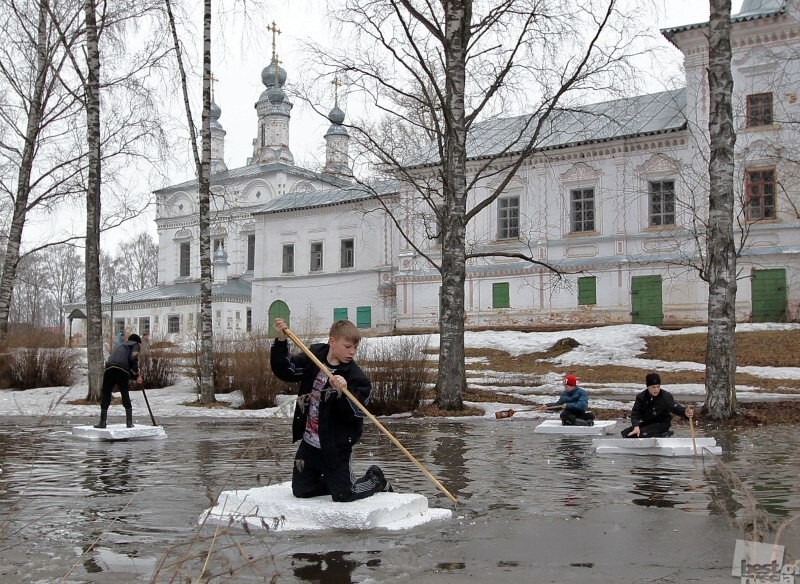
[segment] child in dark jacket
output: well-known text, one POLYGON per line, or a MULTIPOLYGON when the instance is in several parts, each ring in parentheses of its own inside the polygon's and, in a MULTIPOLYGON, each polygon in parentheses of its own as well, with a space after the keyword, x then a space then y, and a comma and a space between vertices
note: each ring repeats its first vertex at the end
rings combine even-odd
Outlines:
POLYGON ((668 391, 661 389, 661 379, 657 373, 651 373, 646 376, 646 389, 637 395, 631 414, 631 426, 621 432, 622 438, 651 437, 668 437, 672 435, 670 428, 673 414, 688 419, 693 417, 693 408, 685 407, 675 402, 674 398, 668 391))
POLYGON ((368 401, 372 384, 353 359, 360 341, 360 333, 355 325, 347 320, 336 321, 330 329, 329 342, 311 345, 310 350, 334 374, 330 379, 304 354, 290 355, 285 331, 288 327, 283 319, 277 318, 273 324, 278 335, 271 349, 271 367, 274 374, 283 381, 300 383, 293 423, 293 441, 301 440, 295 459, 292 482, 293 495, 300 498, 328 495, 336 502, 347 502, 368 497, 379 491, 392 491, 379 466, 370 466, 365 475, 356 480, 351 469, 351 453, 363 432, 363 412, 338 390, 346 388, 365 406, 368 401))

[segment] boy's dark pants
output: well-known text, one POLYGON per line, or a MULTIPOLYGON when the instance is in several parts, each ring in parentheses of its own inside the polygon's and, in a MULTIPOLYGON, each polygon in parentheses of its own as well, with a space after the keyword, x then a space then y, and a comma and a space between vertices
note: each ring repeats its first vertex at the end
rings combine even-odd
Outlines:
POLYGON ((322 451, 301 440, 295 459, 292 482, 292 488, 294 496, 300 498, 306 498, 330 494, 334 502, 348 502, 368 497, 381 490, 380 486, 374 476, 366 475, 356 481, 350 466, 351 461, 349 456, 337 466, 332 468, 325 464, 322 451))
POLYGON ((126 411, 132 410, 132 405, 129 394, 129 374, 121 369, 113 368, 109 368, 104 371, 101 401, 101 412, 106 412, 111 402, 113 389, 116 385, 120 392, 123 405, 126 411))
POLYGON ((560 413, 560 418, 565 425, 576 425, 576 420, 578 419, 583 420, 587 422, 594 420, 594 414, 590 412, 578 412, 570 410, 565 409, 560 413))
MULTIPOLYGON (((644 425, 639 425, 640 433, 639 437, 661 437, 670 430, 671 424, 662 422, 660 423, 655 423, 644 425)), ((623 430, 621 434, 623 438, 629 438, 628 434, 633 430, 633 425, 623 430)))

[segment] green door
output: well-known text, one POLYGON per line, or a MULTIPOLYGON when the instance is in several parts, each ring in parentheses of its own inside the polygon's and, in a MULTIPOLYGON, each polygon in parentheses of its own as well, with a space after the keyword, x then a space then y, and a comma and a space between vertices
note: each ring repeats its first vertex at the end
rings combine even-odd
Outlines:
POLYGON ((290 318, 290 311, 288 305, 284 302, 280 300, 276 300, 271 305, 268 312, 268 326, 269 324, 268 332, 269 336, 273 337, 277 335, 274 328, 274 320, 277 318, 281 318, 286 322, 287 326, 291 327, 290 318))
POLYGON ((631 288, 632 322, 635 324, 644 324, 658 326, 663 323, 662 295, 662 281, 661 276, 655 275, 651 276, 640 276, 632 277, 631 288))
POLYGON ((752 322, 787 322, 787 290, 785 269, 773 269, 757 270, 752 270, 751 291, 752 313, 752 322))

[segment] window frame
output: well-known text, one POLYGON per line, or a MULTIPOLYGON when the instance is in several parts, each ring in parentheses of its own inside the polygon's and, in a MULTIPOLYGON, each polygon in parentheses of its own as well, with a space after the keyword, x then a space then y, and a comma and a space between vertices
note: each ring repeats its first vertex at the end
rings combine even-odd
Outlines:
POLYGON ((311 273, 318 273, 324 271, 324 243, 321 241, 317 241, 313 242, 310 242, 309 271, 311 273))
POLYGON ((648 223, 649 227, 672 227, 676 225, 676 212, 675 179, 665 178, 666 179, 648 180, 648 223), (671 195, 671 213, 663 210, 668 202, 664 200, 667 194, 671 195), (657 212, 655 209, 656 205, 656 195, 662 199, 658 202, 661 209, 657 212), (671 193, 664 188, 666 183, 672 183, 671 193), (671 222, 664 221, 671 215, 671 222), (655 222, 656 217, 659 219, 660 223, 655 222))
POLYGON ((252 234, 247 234, 247 240, 246 238, 247 246, 246 271, 254 272, 255 258, 256 237, 254 233, 252 234))
POLYGON ((351 269, 355 267, 355 257, 354 253, 355 247, 354 243, 354 238, 344 238, 340 240, 340 269, 351 269), (351 247, 345 248, 348 241, 350 246, 351 247), (345 265, 348 264, 345 260, 349 260, 349 265, 345 265))
POLYGON ((191 274, 191 242, 181 242, 179 245, 179 263, 178 278, 188 278, 191 274))
POLYGON ((774 121, 774 96, 772 92, 762 92, 764 93, 748 94, 746 97, 746 128, 759 128, 772 126, 774 121))
POLYGON ((339 320, 348 320, 348 308, 345 307, 333 308, 333 321, 335 322, 339 320))
POLYGON ((180 334, 180 315, 167 315, 167 334, 180 334), (175 325, 173 328, 173 324, 175 325))
POLYGON ((511 194, 498 197, 497 202, 497 229, 496 236, 498 240, 503 240, 518 239, 520 235, 520 221, 521 199, 520 195, 516 194, 511 194), (514 205, 510 204, 513 202, 517 203, 514 205))
POLYGON ((282 273, 287 274, 294 273, 295 263, 294 244, 283 244, 282 259, 282 273))
POLYGON ((763 167, 761 168, 749 168, 745 170, 745 199, 744 203, 746 221, 751 222, 769 220, 773 220, 777 218, 776 184, 776 171, 775 167, 763 167), (759 191, 756 193, 759 203, 755 208, 759 210, 759 216, 754 217, 752 213, 754 207, 750 202, 754 200, 753 193, 754 186, 759 191), (765 181, 763 176, 759 176, 757 180, 752 180, 755 175, 764 175, 768 173, 771 175, 771 181, 765 181), (766 196, 771 197, 771 205, 767 207, 764 201, 766 196), (771 191, 770 195, 765 195, 765 186, 770 185, 771 191), (767 217, 765 209, 767 208, 771 209, 771 215, 767 217))
POLYGON ((596 233, 596 190, 594 186, 588 187, 582 187, 570 188, 569 192, 570 194, 570 233, 580 234, 585 233, 596 233), (585 215, 591 213, 591 218, 586 218, 585 215), (590 204, 590 208, 586 208, 586 204, 590 204), (592 197, 585 197, 590 193, 592 197), (576 207, 576 204, 580 205, 580 209, 576 207), (592 228, 587 228, 589 225, 589 221, 592 228))
POLYGON ((139 321, 138 325, 139 333, 137 333, 141 336, 145 334, 150 334, 150 317, 149 316, 145 317, 139 317, 139 321))

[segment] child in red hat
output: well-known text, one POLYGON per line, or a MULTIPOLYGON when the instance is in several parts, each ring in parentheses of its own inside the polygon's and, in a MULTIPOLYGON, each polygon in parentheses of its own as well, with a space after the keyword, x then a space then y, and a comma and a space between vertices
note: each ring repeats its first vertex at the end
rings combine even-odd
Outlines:
POLYGON ((582 388, 578 387, 578 383, 576 377, 570 374, 565 376, 563 381, 564 389, 557 401, 546 404, 538 409, 543 410, 562 409, 560 416, 563 425, 593 426, 594 422, 594 416, 591 412, 587 411, 588 405, 588 393, 582 388))

